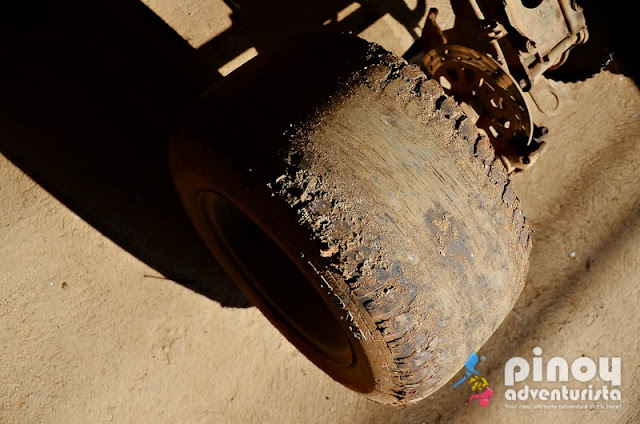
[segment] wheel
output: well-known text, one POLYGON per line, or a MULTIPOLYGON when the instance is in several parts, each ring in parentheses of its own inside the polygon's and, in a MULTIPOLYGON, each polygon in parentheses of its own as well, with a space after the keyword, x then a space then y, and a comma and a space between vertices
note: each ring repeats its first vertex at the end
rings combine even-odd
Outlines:
POLYGON ((307 357, 337 381, 381 403, 402 405, 417 401, 446 383, 490 336, 510 310, 524 285, 530 247, 529 232, 502 164, 494 156, 491 146, 436 83, 379 47, 347 34, 305 37, 262 54, 211 88, 185 113, 171 139, 170 161, 176 187, 187 212, 209 249, 255 305, 307 357))

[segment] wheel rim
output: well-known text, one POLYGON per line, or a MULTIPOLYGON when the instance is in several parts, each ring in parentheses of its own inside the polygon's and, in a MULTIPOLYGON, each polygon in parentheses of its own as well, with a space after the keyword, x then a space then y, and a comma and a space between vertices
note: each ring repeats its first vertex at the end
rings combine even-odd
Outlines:
POLYGON ((443 45, 428 52, 424 59, 424 66, 427 74, 441 83, 446 93, 451 95, 460 103, 467 103, 479 116, 476 125, 485 132, 494 146, 508 143, 508 140, 521 139, 528 145, 532 139, 533 126, 530 112, 521 89, 509 74, 505 72, 495 60, 482 53, 466 47, 454 45, 443 45))

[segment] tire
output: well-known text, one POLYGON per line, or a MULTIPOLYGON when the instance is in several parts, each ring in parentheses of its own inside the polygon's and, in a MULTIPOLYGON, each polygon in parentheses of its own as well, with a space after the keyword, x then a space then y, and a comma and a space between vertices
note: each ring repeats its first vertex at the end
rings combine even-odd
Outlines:
POLYGON ((405 405, 426 397, 451 379, 474 351, 488 339, 513 306, 524 284, 530 248, 529 232, 504 169, 486 138, 481 136, 452 99, 445 96, 439 85, 381 48, 349 35, 323 35, 303 38, 260 55, 207 91, 184 115, 171 139, 170 160, 175 184, 187 212, 207 246, 248 297, 299 350, 335 380, 384 404, 405 405))

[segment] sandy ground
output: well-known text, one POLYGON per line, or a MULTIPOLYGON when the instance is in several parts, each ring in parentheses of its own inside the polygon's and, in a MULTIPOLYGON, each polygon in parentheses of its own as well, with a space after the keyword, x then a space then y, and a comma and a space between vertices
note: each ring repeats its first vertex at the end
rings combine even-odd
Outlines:
MULTIPOLYGON (((161 131, 135 132, 124 156, 147 157, 148 165, 129 170, 124 158, 91 154, 79 141, 85 135, 70 132, 53 108, 54 120, 31 125, 40 103, 2 103, 0 145, 0 347, 3 364, 0 374, 0 423, 152 422, 157 423, 423 423, 523 422, 528 423, 631 423, 640 421, 640 323, 638 309, 640 298, 640 92, 629 78, 604 72, 585 82, 556 86, 563 100, 556 116, 539 118, 550 130, 547 152, 531 171, 514 180, 534 234, 528 282, 515 308, 480 352, 487 359, 478 366, 497 394, 490 407, 464 406, 469 391, 443 388, 428 399, 401 410, 373 403, 333 382, 293 348, 255 308, 241 308, 243 300, 203 250, 179 211, 175 198, 159 203, 163 193, 152 169, 154 155, 132 142, 144 136, 160 138, 161 131), (544 359, 559 355, 570 361, 581 356, 622 358, 622 400, 617 410, 512 410, 505 407, 503 365, 513 356, 531 357, 534 346, 542 347, 544 359), (118 166, 102 169, 98 157, 106 156, 118 166)), ((185 12, 170 8, 170 2, 151 2, 179 32, 191 28, 190 42, 197 47, 228 28, 232 21, 228 16, 211 25, 189 26, 185 12)), ((374 23, 361 29, 366 36, 401 54, 409 32, 389 15, 373 13, 374 23)), ((216 45, 215 38, 198 51, 221 51, 220 57, 241 55, 250 45, 216 45)), ((57 93, 37 82, 34 90, 23 84, 23 94, 57 93)), ((113 135, 105 124, 106 137, 93 132, 91 140, 104 141, 113 135)), ((218 69, 234 58, 213 60, 208 63, 218 69)), ((73 105, 75 113, 93 105, 73 105)), ((113 137, 111 147, 123 147, 113 137)), ((163 118, 151 123, 162 128, 163 118)), ((224 13, 226 5, 213 2, 224 13)))

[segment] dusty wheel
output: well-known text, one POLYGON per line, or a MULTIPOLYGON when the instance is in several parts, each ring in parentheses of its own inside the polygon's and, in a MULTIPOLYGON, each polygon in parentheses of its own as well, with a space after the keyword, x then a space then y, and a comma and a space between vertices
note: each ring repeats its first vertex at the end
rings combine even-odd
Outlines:
POLYGON ((423 398, 447 382, 496 329, 513 305, 524 284, 530 246, 528 231, 501 162, 495 159, 490 144, 463 115, 453 100, 445 96, 439 85, 378 47, 351 36, 326 35, 301 39, 270 53, 263 53, 204 94, 182 119, 172 141, 170 158, 176 186, 186 209, 199 233, 230 275, 277 328, 312 361, 339 382, 381 403, 406 404, 423 398))

